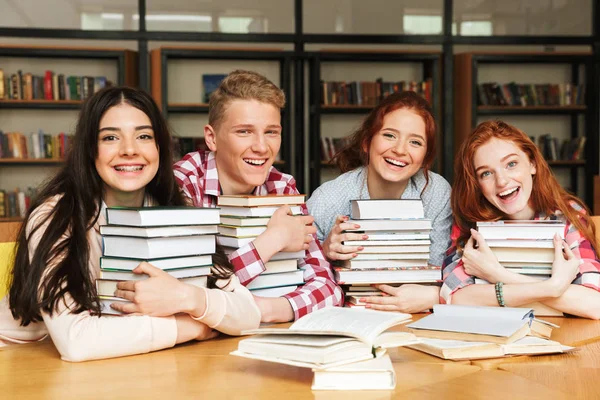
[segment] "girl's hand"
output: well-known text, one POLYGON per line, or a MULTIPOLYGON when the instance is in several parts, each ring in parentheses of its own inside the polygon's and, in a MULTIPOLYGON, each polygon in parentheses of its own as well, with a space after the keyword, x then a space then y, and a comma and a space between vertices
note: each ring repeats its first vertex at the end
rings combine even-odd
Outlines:
POLYGON ((549 280, 552 283, 555 290, 555 296, 559 297, 566 291, 569 286, 576 278, 579 272, 579 267, 581 263, 581 260, 577 258, 567 244, 556 233, 553 239, 555 251, 555 258, 552 267, 552 274, 549 280))
POLYGON ((349 218, 348 216, 337 216, 334 226, 328 236, 322 244, 325 256, 330 260, 348 260, 356 257, 358 252, 364 249, 362 246, 349 246, 341 244, 343 241, 356 240, 364 240, 368 239, 368 235, 361 233, 344 233, 345 230, 354 229, 359 229, 360 225, 347 222, 349 218))
POLYGON ((507 271, 504 268, 498 261, 494 254, 488 246, 483 237, 478 231, 471 229, 471 235, 464 248, 462 258, 464 269, 467 274, 483 279, 491 283, 495 283, 502 280, 501 275, 507 271), (478 248, 473 247, 476 241, 478 248))
POLYGON ((383 296, 373 296, 361 299, 361 303, 365 303, 365 307, 376 310, 389 311, 397 311, 407 313, 417 313, 426 311, 432 308, 434 303, 437 303, 439 296, 439 288, 432 286, 430 287, 422 285, 412 284, 404 284, 398 287, 383 284, 379 285, 372 285, 383 292, 383 296))
POLYGON ((123 298, 132 302, 123 304, 115 302, 110 306, 116 310, 125 313, 138 313, 157 317, 166 316, 170 316, 187 310, 187 306, 189 299, 193 297, 191 291, 196 290, 200 291, 204 288, 196 288, 181 282, 161 269, 157 268, 146 262, 142 262, 132 271, 137 274, 147 274, 149 278, 137 281, 125 281, 117 283, 117 289, 115 292, 115 296, 123 298))

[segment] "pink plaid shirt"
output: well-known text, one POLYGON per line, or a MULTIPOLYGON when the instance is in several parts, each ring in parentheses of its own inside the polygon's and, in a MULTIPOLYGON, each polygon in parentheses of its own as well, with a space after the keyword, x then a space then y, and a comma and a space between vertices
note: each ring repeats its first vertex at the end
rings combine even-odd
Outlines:
MULTIPOLYGON (((575 256, 583 261, 579 268, 579 273, 576 278, 572 283, 582 285, 600 291, 600 262, 592 245, 580 232, 575 226, 566 220, 565 235, 565 241, 570 246, 576 243, 572 249, 575 256)), ((458 226, 454 225, 452 229, 451 238, 451 247, 447 250, 442 269, 443 273, 443 284, 440 291, 440 303, 445 304, 450 304, 452 295, 458 290, 469 285, 474 284, 474 277, 466 273, 463 266, 462 258, 462 252, 457 252, 457 240, 461 234, 458 226)), ((533 220, 554 219, 564 218, 559 211, 549 217, 543 214, 536 214, 533 220)), ((570 205, 580 212, 585 212, 579 205, 573 203, 570 205)))
MULTIPOLYGON (((305 284, 295 291, 284 296, 290 303, 297 319, 315 310, 328 306, 337 306, 342 304, 343 295, 341 290, 334 281, 329 262, 325 258, 320 244, 314 236, 304 259, 299 261, 299 268, 303 270, 305 284)), ((219 182, 215 156, 214 152, 191 152, 173 166, 176 180, 186 196, 192 199, 195 206, 202 207, 217 207, 217 201, 221 191, 219 182)), ((253 244, 251 243, 240 248, 229 256, 236 274, 243 285, 248 284, 265 270, 265 266, 253 244)), ((294 178, 290 175, 284 174, 272 167, 264 184, 255 188, 254 195, 281 194, 298 194, 294 178)), ((304 214, 309 214, 304 204, 302 208, 304 214)))

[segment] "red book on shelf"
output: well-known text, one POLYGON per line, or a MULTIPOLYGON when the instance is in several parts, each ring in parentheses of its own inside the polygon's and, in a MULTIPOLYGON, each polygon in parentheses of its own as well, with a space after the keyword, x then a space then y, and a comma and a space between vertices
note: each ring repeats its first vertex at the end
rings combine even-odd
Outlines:
POLYGON ((47 100, 53 100, 53 72, 49 70, 45 70, 44 83, 44 98, 47 100))

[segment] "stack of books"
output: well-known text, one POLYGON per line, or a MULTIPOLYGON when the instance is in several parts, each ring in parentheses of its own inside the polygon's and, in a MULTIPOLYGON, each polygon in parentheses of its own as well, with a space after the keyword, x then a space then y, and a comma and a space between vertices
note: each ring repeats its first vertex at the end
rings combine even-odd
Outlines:
MULTIPOLYGON (((283 205, 289 205, 293 215, 302 215, 301 206, 304 202, 305 195, 272 195, 262 196, 240 195, 223 195, 219 197, 218 202, 221 218, 221 223, 218 228, 217 243, 224 247, 225 252, 229 254, 250 243, 267 229, 267 225, 274 212, 283 205)), ((300 285, 304 284, 303 270, 298 269, 298 260, 305 258, 305 250, 294 252, 280 252, 274 255, 265 265, 266 270, 246 286, 255 295, 263 297, 279 297, 294 291, 300 285)))
POLYGON ((550 340, 552 330, 559 326, 534 318, 534 311, 530 308, 522 308, 449 305, 435 305, 433 313, 407 326, 420 339, 420 343, 408 346, 412 348, 444 359, 459 360, 485 358, 493 358, 517 355, 527 355, 561 353, 575 350, 571 347, 564 346, 557 342, 550 340))
POLYGON ((119 314, 109 306, 114 301, 124 302, 126 300, 113 296, 119 281, 148 279, 148 275, 131 272, 142 262, 146 262, 189 284, 201 287, 207 287, 207 277, 211 274, 212 258, 216 248, 215 239, 220 218, 218 209, 187 207, 156 207, 122 208, 107 208, 107 225, 99 227, 103 243, 103 250, 100 262, 100 277, 96 282, 98 294, 100 296, 103 312, 109 314, 119 314))
POLYGON ((343 286, 346 296, 346 306, 353 307, 361 306, 360 299, 362 297, 382 294, 368 285, 383 283, 397 285, 408 283, 434 283, 440 280, 440 267, 428 265, 430 241, 431 220, 424 218, 423 204, 421 200, 351 200, 351 219, 347 222, 360 225, 359 229, 347 232, 366 233, 369 239, 361 240, 343 241, 344 245, 364 247, 355 258, 342 262, 334 268, 336 281, 343 286))
POLYGON ((406 332, 385 332, 388 328, 411 321, 410 314, 332 307, 328 307, 310 313, 296 321, 289 328, 264 328, 242 332, 253 335, 239 341, 238 348, 232 355, 253 359, 313 369, 314 375, 311 390, 392 390, 396 383, 394 368, 386 349, 414 344, 418 342, 413 334, 406 332))
MULTIPOLYGON (((554 249, 553 238, 556 232, 563 239, 566 226, 563 221, 553 220, 504 220, 492 222, 477 222, 477 229, 501 264, 509 271, 541 279, 547 279, 551 276, 552 266, 554 259, 554 249)), ((537 316, 556 316, 563 314, 556 310, 538 303, 526 305, 535 309, 537 316)), ((475 283, 485 284, 490 283, 482 279, 476 278, 475 283)))

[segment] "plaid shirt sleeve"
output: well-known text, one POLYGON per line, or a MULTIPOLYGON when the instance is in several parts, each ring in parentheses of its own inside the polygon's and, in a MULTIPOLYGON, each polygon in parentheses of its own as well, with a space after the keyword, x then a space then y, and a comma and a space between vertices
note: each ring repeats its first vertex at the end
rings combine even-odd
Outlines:
POLYGON ((578 229, 572 223, 568 222, 565 229, 565 240, 568 246, 574 246, 571 248, 575 256, 581 260, 578 274, 576 278, 572 283, 582 285, 600 292, 600 261, 592 245, 578 229))
MULTIPOLYGON (((293 292, 283 296, 288 299, 294 312, 295 320, 311 312, 324 307, 342 305, 343 297, 341 288, 335 283, 329 262, 325 258, 320 244, 314 236, 309 246, 305 258, 299 261, 299 268, 303 270, 305 284, 293 292)), ((264 264, 254 246, 250 244, 239 249, 230 255, 230 260, 234 266, 236 273, 242 284, 246 285, 265 270, 264 264)), ((270 174, 265 185, 259 189, 258 195, 271 194, 299 194, 295 184, 295 180, 290 176, 273 169, 270 174)), ((309 213, 304 204, 302 208, 304 215, 309 213)))
POLYGON ((442 273, 443 283, 440 292, 440 304, 451 304, 451 297, 457 290, 475 283, 474 278, 465 272, 462 260, 462 252, 458 251, 457 243, 460 233, 459 227, 453 224, 451 236, 451 246, 446 252, 442 268, 442 273))

